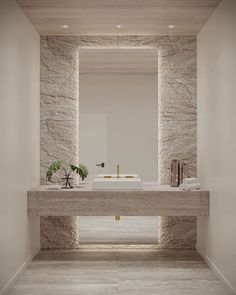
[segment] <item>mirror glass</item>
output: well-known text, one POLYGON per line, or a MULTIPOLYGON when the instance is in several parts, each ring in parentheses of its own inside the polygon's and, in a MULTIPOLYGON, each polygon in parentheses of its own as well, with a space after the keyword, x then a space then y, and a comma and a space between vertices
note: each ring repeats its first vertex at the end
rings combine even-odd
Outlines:
POLYGON ((79 59, 80 63, 79 99, 80 107, 80 135, 79 144, 80 162, 86 165, 90 171, 88 179, 90 182, 95 178, 97 174, 112 173, 116 173, 116 165, 120 164, 120 173, 137 174, 141 177, 143 181, 150 181, 157 180, 158 163, 157 159, 158 155, 158 114, 157 110, 158 104, 158 63, 157 50, 149 49, 84 49, 80 51, 79 59))
MULTIPOLYGON (((138 174, 143 181, 157 180, 158 162, 158 114, 157 110, 158 104, 158 64, 157 50, 119 49, 89 49, 80 51, 80 79, 79 83, 80 97, 79 101, 80 107, 80 136, 79 143, 80 163, 87 165, 89 172, 88 181, 93 181, 98 174, 109 174, 116 173, 116 166, 119 162, 121 174, 138 174)), ((80 216, 80 245, 156 245, 158 222, 157 217, 121 216, 118 222, 114 216, 80 216)))

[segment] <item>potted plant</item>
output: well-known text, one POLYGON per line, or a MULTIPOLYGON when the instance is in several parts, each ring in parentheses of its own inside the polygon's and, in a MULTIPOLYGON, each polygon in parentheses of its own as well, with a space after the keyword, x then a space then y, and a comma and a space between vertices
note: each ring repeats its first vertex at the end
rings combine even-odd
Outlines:
POLYGON ((81 164, 78 166, 72 164, 66 165, 69 167, 65 167, 64 164, 65 163, 61 160, 58 160, 54 162, 53 162, 48 169, 46 175, 46 180, 50 181, 48 182, 53 182, 52 180, 52 176, 62 168, 65 174, 65 177, 61 178, 66 181, 65 182, 64 186, 61 188, 68 189, 73 188, 73 187, 70 182, 73 178, 69 176, 73 173, 79 174, 79 175, 82 180, 83 181, 88 175, 88 171, 87 167, 81 164))

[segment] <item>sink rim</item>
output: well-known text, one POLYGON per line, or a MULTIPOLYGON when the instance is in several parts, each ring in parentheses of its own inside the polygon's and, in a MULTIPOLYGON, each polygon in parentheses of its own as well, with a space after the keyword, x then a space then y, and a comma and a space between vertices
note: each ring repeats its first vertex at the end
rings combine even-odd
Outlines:
POLYGON ((99 178, 95 178, 93 182, 93 189, 96 190, 141 190, 142 188, 142 181, 140 177, 130 178, 101 178, 97 177, 99 178))

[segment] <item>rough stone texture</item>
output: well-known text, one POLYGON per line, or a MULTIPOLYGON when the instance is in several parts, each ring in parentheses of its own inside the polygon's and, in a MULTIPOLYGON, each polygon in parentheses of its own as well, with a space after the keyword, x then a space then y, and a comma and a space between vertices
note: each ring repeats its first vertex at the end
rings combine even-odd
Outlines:
POLYGON ((197 239, 197 217, 190 217, 159 217, 158 226, 158 244, 159 248, 164 249, 194 249, 196 244, 197 239))
MULTIPOLYGON (((197 123, 196 78, 196 41, 195 37, 169 37, 166 44, 162 38, 162 43, 159 47, 159 83, 158 112, 159 128, 158 132, 159 136, 159 151, 158 160, 159 178, 160 184, 166 184, 170 182, 170 163, 172 159, 176 158, 182 161, 187 160, 190 164, 190 170, 191 176, 196 176, 197 142, 197 123)), ((197 229, 196 217, 159 217, 159 245, 163 248, 195 248, 197 229)))
POLYGON ((77 40, 77 44, 78 48, 117 48, 118 44, 118 37, 116 36, 79 36, 74 38, 77 40))
POLYGON ((46 218, 41 218, 41 244, 44 249, 59 249, 57 248, 63 249, 78 248, 79 244, 79 218, 77 217, 64 216, 60 217, 51 216, 46 218))
POLYGON ((159 117, 159 127, 158 131, 159 137, 159 145, 158 166, 159 172, 158 172, 160 184, 170 184, 170 167, 171 159, 178 159, 182 161, 186 159, 190 164, 190 170, 191 176, 196 176, 196 159, 197 155, 196 140, 197 128, 196 121, 160 121, 159 117))
MULTIPOLYGON (((59 38, 55 37, 41 37, 41 99, 40 103, 41 115, 41 183, 46 183, 45 177, 47 169, 51 163, 57 159, 61 159, 66 162, 71 161, 78 164, 78 106, 78 56, 77 43, 70 37, 59 38)), ((46 217, 41 219, 41 245, 42 249, 55 248, 63 249, 68 248, 74 248, 78 246, 78 217, 46 217)), ((62 173, 54 178, 59 183, 62 173)))
POLYGON ((149 49, 157 48, 159 40, 162 37, 154 36, 118 36, 118 47, 123 48, 139 48, 146 49, 151 48, 149 49))
POLYGON ((77 43, 68 37, 63 38, 49 37, 41 37, 41 98, 40 102, 41 118, 41 182, 45 181, 46 170, 51 163, 57 159, 61 159, 67 162, 71 160, 78 163, 78 114, 79 110, 78 91, 78 80, 79 76, 78 69, 78 56, 77 43))
MULTIPOLYGON (((159 129, 159 139, 158 164, 160 184, 170 183, 170 159, 188 160, 191 164, 190 169, 192 176, 196 175, 196 131, 196 38, 192 36, 51 36, 41 38, 41 176, 44 181, 46 169, 53 160, 60 158, 67 160, 69 153, 74 161, 78 159, 78 48, 157 48, 159 59, 158 86, 159 92, 159 107, 158 111, 159 129)), ((185 218, 166 217, 159 220, 159 237, 160 247, 167 248, 194 248, 196 239, 196 219, 191 217, 185 218)), ((41 233, 46 231, 46 223, 42 223, 41 233)), ((75 227, 71 219, 71 229, 75 227)), ((58 247, 61 240, 58 235, 58 247)), ((60 223, 60 217, 57 222, 60 223)))
POLYGON ((180 161, 186 159, 190 164, 195 166, 191 171, 194 176, 196 172, 197 130, 196 79, 196 41, 195 37, 171 37, 168 44, 159 47, 159 71, 158 80, 159 88, 158 99, 158 112, 159 127, 158 131, 159 137, 159 180, 162 185, 170 182, 170 160, 177 157, 180 161), (176 38, 176 42, 172 41, 176 38))

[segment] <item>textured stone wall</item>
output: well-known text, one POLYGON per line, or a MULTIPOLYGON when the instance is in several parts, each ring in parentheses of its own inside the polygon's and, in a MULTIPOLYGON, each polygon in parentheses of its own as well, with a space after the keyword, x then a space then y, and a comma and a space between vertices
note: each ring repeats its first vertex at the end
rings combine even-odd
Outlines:
MULTIPOLYGON (((196 42, 195 37, 176 37, 169 39, 169 43, 159 47, 159 74, 158 115, 159 127, 158 131, 159 139, 159 149, 158 160, 159 178, 160 184, 168 184, 170 181, 170 165, 171 159, 187 160, 190 165, 190 170, 191 176, 196 176, 197 144, 197 112, 196 89, 196 42)), ((159 217, 159 227, 158 231, 159 237, 159 247, 164 248, 195 248, 196 242, 196 217, 159 217)))
MULTIPOLYGON (((40 104, 41 122, 41 183, 45 183, 45 177, 47 169, 52 162, 58 159, 61 159, 66 162, 71 161, 78 164, 78 106, 78 52, 76 44, 73 40, 66 40, 62 38, 41 37, 41 100, 40 104)), ((45 249, 50 248, 73 248, 78 246, 78 217, 50 217, 46 218, 41 218, 41 247, 45 249)), ((62 174, 54 179, 60 182, 62 174)))
MULTIPOLYGON (((79 48, 157 48, 159 59, 158 84, 159 93, 158 126, 159 142, 158 158, 159 180, 161 184, 169 183, 170 177, 170 160, 176 158, 182 160, 187 159, 191 165, 191 175, 196 175, 196 139, 197 135, 196 124, 196 38, 191 36, 93 36, 50 36, 41 38, 41 170, 42 182, 44 181, 46 169, 52 161, 58 158, 66 160, 70 153, 72 160, 78 160, 78 54, 79 48)), ((159 217, 159 242, 161 248, 194 248, 196 241, 196 217, 159 217)), ((49 217, 41 220, 41 240, 43 248, 72 248, 78 246, 78 218, 49 217)))
POLYGON ((158 83, 159 87, 158 100, 158 118, 159 124, 158 128, 159 142, 158 167, 159 171, 159 180, 161 184, 168 184, 170 181, 170 163, 171 159, 187 160, 190 164, 190 174, 196 176, 197 146, 197 111, 196 88, 196 41, 195 37, 170 37, 168 43, 163 44, 158 48, 159 62, 158 64, 159 68, 158 83))

